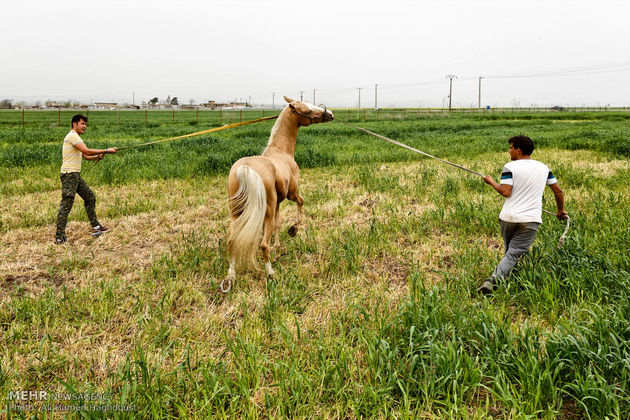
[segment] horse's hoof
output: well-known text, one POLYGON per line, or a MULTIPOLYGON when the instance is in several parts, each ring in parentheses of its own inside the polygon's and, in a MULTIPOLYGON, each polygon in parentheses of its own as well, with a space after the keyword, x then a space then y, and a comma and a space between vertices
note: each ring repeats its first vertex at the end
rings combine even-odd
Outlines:
POLYGON ((233 282, 234 277, 230 276, 223 279, 219 286, 220 291, 223 293, 227 293, 231 290, 233 282))
POLYGON ((294 237, 297 233, 298 229, 298 227, 294 225, 292 225, 288 230, 288 234, 290 237, 294 237))

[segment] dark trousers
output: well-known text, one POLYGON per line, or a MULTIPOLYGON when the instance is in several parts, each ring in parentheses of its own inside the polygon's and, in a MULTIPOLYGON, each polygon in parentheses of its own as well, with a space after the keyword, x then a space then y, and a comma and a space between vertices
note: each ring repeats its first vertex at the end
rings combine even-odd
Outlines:
POLYGON ((505 246, 505 254, 491 276, 495 279, 507 277, 518 261, 523 254, 528 251, 536 236, 538 228, 540 224, 535 222, 521 223, 511 223, 500 220, 501 230, 505 246))
POLYGON ((84 206, 92 227, 95 227, 100 225, 97 219, 95 210, 96 198, 93 192, 81 177, 79 172, 61 173, 62 195, 62 199, 59 207, 56 224, 56 238, 66 239, 65 231, 68 215, 72 208, 76 193, 84 200, 84 206))

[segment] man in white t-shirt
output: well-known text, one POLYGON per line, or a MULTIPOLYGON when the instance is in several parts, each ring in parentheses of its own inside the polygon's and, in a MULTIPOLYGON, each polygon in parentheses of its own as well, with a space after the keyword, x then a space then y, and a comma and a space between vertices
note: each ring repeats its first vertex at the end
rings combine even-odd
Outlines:
POLYGON ((553 192, 557 206, 557 219, 564 220, 568 215, 564 208, 564 196, 553 174, 546 165, 530 158, 534 148, 534 142, 527 136, 516 136, 508 139, 511 161, 504 166, 499 183, 495 182, 491 176, 487 175, 482 179, 506 199, 499 217, 500 224, 505 246, 505 254, 491 276, 487 278, 477 290, 480 294, 489 295, 497 286, 497 281, 506 278, 517 263, 519 258, 527 251, 535 239, 539 225, 542 223, 542 198, 545 186, 549 186, 553 192))

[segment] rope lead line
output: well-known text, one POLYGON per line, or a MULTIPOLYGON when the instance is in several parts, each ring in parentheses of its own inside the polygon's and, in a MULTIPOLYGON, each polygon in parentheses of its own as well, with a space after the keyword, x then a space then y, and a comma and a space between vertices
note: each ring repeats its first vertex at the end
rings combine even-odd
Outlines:
POLYGON ((437 160, 450 165, 466 171, 473 174, 483 177, 484 175, 475 171, 445 160, 429 154, 414 148, 407 145, 370 131, 360 127, 355 126, 347 122, 337 119, 338 121, 351 127, 377 137, 381 139, 389 142, 396 145, 437 160))
MULTIPOLYGON (((391 143, 398 146, 412 151, 447 164, 463 170, 483 178, 483 174, 457 164, 445 160, 419 150, 394 140, 357 126, 355 126, 347 122, 337 118, 336 120, 346 125, 391 143)), ((570 218, 567 214, 566 222, 567 221, 565 229, 563 233, 559 239, 558 248, 562 247, 570 226, 570 218)), ((546 213, 555 216, 555 213, 542 209, 546 213)))
POLYGON ((278 118, 278 115, 276 115, 243 122, 235 123, 193 133, 160 140, 158 140, 140 144, 127 146, 118 148, 118 151, 126 150, 139 147, 180 139, 191 137, 214 132, 221 131, 227 129, 251 124, 274 119, 278 118))

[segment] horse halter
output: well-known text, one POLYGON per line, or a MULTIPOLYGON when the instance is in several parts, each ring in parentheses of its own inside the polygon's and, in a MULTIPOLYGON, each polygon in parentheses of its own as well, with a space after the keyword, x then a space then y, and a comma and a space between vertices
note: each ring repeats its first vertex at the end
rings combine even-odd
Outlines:
POLYGON ((323 112, 320 116, 316 117, 309 116, 299 112, 296 108, 292 107, 292 111, 301 116, 309 119, 311 124, 312 122, 313 124, 313 120, 318 120, 316 121, 323 122, 332 121, 332 119, 328 119, 326 118, 327 114, 327 109, 325 105, 321 105, 323 106, 323 112))

